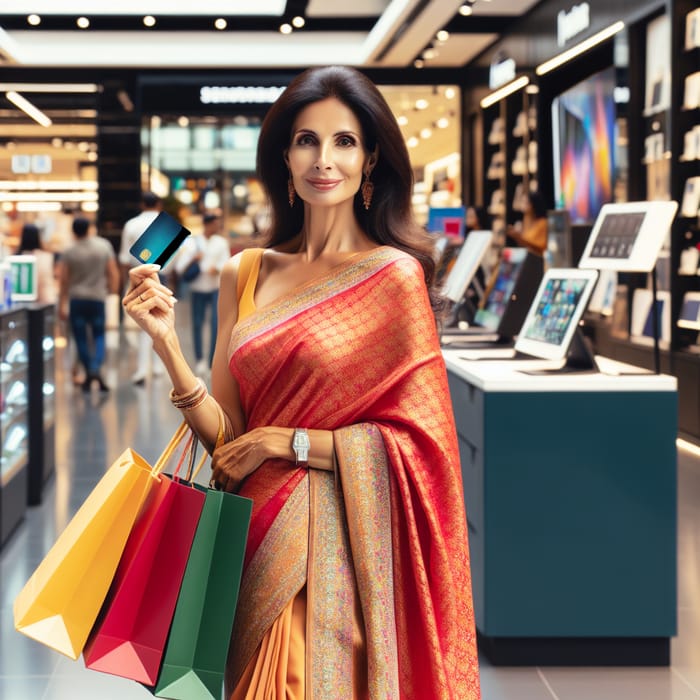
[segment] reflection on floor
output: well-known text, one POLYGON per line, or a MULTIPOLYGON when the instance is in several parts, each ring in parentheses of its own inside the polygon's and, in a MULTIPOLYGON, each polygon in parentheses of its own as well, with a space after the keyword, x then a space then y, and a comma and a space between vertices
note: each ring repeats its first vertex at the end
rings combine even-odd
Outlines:
MULTIPOLYGON (((30 509, 25 520, 0 552, 0 699, 5 700, 80 700, 90 698, 129 700, 147 699, 153 696, 136 683, 85 669, 82 660, 74 662, 13 631, 11 602, 41 558, 109 464, 129 445, 148 459, 155 459, 179 423, 179 415, 168 402, 169 380, 165 377, 154 378, 139 388, 128 381, 134 370, 135 351, 123 337, 119 350, 110 352, 106 377, 113 390, 105 396, 95 391, 87 396, 72 385, 67 352, 58 356, 56 476, 48 485, 42 505, 30 509)), ((671 668, 495 668, 483 662, 481 671, 484 700, 688 700, 700 698, 700 457, 679 451, 679 635, 673 641, 671 668)))

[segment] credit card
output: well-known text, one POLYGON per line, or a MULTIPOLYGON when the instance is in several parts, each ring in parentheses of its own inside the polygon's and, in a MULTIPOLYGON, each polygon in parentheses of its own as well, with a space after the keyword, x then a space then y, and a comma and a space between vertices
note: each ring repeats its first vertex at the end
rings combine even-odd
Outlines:
POLYGON ((164 267, 191 232, 166 212, 161 211, 132 246, 129 251, 140 263, 157 264, 164 267))

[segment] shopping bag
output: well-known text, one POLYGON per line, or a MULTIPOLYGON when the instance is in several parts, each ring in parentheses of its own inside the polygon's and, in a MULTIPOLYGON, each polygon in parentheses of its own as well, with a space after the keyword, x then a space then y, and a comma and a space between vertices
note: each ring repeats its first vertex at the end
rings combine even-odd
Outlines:
MULTIPOLYGON (((164 474, 159 475, 129 537, 110 590, 97 622, 91 632, 83 653, 86 668, 125 677, 150 686, 156 683, 180 587, 192 543, 205 499, 205 493, 178 478, 179 465, 172 479, 164 474)), ((191 447, 191 435, 186 450, 191 447)))
POLYGON ((220 700, 228 649, 238 596, 252 506, 250 499, 206 488, 206 496, 181 587, 159 678, 153 692, 158 697, 173 700, 220 700))
MULTIPOLYGON (((75 660, 80 654, 108 591, 131 529, 154 482, 152 466, 133 450, 127 449, 110 467, 71 520, 15 599, 13 608, 15 629, 75 660)), ((187 430, 183 422, 161 456, 161 460, 169 458, 174 447, 187 430)))

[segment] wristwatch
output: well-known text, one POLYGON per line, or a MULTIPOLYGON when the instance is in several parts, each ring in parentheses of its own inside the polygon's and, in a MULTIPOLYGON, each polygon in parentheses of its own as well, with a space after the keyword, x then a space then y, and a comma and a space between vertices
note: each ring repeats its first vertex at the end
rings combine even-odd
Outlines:
POLYGON ((308 453, 310 446, 310 442, 307 430, 304 428, 296 428, 293 436, 292 447, 296 456, 296 464, 299 466, 306 466, 308 463, 308 453))

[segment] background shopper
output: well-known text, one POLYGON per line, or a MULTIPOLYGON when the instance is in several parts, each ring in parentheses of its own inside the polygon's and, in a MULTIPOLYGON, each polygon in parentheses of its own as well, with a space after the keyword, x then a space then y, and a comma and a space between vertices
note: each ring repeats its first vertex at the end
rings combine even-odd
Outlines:
POLYGON ((61 258, 60 275, 59 317, 63 320, 69 320, 79 358, 85 369, 86 377, 82 385, 83 391, 89 391, 94 381, 102 391, 109 391, 100 373, 105 357, 105 301, 108 293, 119 293, 119 272, 112 246, 108 241, 95 235, 89 235, 90 223, 86 218, 75 218, 72 227, 76 242, 66 250, 61 258))

